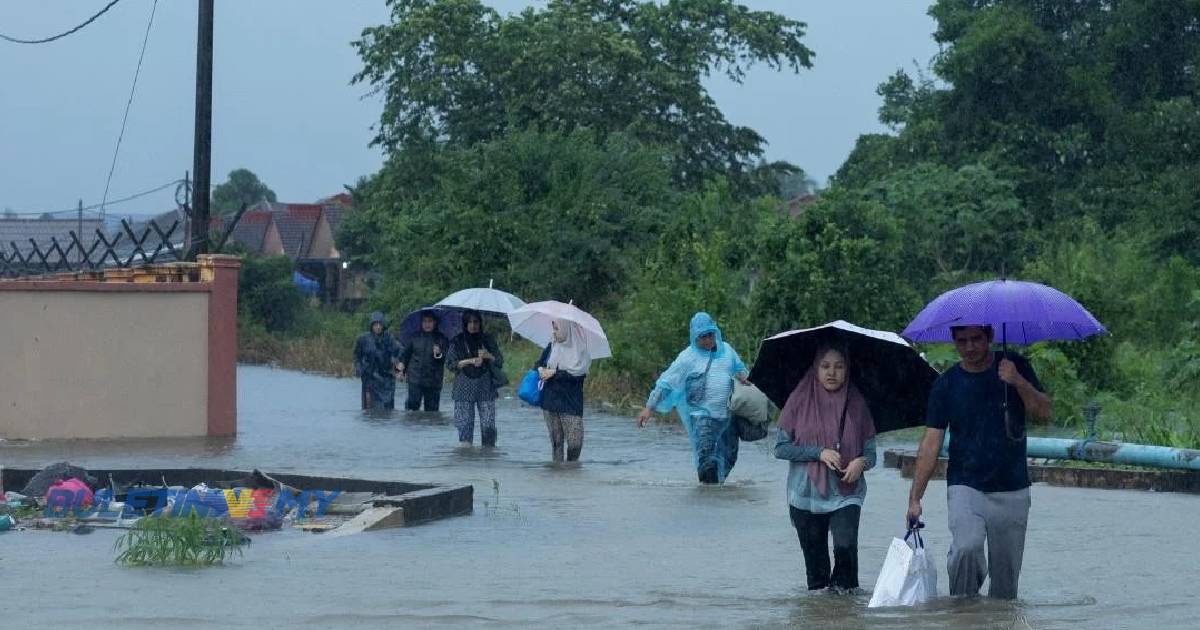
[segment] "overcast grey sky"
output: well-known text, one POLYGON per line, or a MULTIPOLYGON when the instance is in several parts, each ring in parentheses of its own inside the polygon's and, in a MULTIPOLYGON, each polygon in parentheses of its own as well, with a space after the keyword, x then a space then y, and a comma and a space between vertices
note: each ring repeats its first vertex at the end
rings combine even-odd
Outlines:
MULTIPOLYGON (((310 201, 333 194, 380 166, 381 153, 368 145, 382 106, 377 98, 365 98, 366 88, 348 83, 361 64, 349 44, 367 26, 386 22, 389 13, 382 0, 220 0, 216 1, 213 124, 213 182, 221 182, 233 168, 246 167, 257 173, 284 201, 310 201)), ((62 210, 101 199, 153 0, 124 0, 86 29, 48 45, 17 45, 0 40, 0 206, 23 212, 62 210)), ((813 69, 794 74, 755 69, 741 86, 714 77, 709 88, 731 121, 753 127, 769 139, 768 158, 792 160, 822 182, 840 166, 860 133, 878 131, 876 85, 897 68, 926 63, 938 50, 930 35, 934 26, 923 0, 743 0, 750 8, 774 10, 809 24, 805 43, 817 53, 813 69)), ((194 0, 160 0, 108 198, 122 197, 180 178, 192 165, 196 16, 194 0)), ((106 4, 106 0, 6 0, 0 3, 0 33, 26 39, 48 36, 74 26, 106 4)), ((172 190, 111 207, 110 213, 148 213, 174 208, 172 190)), ((487 2, 505 13, 539 1, 495 0, 487 2)))

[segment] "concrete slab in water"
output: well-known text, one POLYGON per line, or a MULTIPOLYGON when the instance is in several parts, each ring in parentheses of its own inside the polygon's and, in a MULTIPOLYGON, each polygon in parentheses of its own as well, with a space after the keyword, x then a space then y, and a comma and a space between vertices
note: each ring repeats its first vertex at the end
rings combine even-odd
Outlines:
MULTIPOLYGON (((473 506, 473 487, 469 485, 449 485, 288 474, 264 473, 270 478, 294 490, 349 493, 361 497, 377 496, 382 497, 371 501, 372 507, 399 508, 403 516, 395 526, 407 526, 454 516, 471 514, 473 506)), ((110 479, 120 488, 139 482, 156 485, 161 483, 188 488, 205 482, 211 487, 251 477, 251 473, 239 470, 195 468, 165 469, 89 469, 89 474, 98 479, 102 487, 107 487, 110 479)), ((40 469, 0 468, 0 487, 12 490, 22 488, 40 469)))

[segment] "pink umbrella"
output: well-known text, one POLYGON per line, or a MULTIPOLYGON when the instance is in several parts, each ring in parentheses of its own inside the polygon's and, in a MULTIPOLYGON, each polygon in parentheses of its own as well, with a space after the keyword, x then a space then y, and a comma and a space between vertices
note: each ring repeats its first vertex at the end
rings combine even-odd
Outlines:
POLYGON ((571 304, 554 301, 544 301, 524 305, 508 314, 512 330, 517 334, 543 347, 551 342, 553 334, 552 322, 557 319, 576 323, 582 330, 589 354, 592 359, 612 357, 610 345, 600 323, 594 317, 571 304))

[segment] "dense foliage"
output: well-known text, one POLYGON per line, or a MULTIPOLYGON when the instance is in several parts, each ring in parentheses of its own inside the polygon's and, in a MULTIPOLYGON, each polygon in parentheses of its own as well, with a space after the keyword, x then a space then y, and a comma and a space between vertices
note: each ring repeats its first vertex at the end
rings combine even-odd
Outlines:
POLYGON ((239 316, 261 326, 270 331, 284 331, 292 328, 301 314, 304 304, 304 297, 293 282, 292 262, 283 255, 270 257, 243 256, 239 280, 239 316))
POLYGON ((740 83, 746 69, 754 63, 795 71, 811 65, 812 52, 800 42, 805 25, 771 12, 749 10, 729 0, 669 0, 661 3, 630 0, 550 0, 543 6, 504 17, 478 0, 390 0, 392 23, 367 29, 356 44, 365 66, 355 78, 384 92, 385 105, 376 141, 390 151, 417 151, 441 144, 462 148, 493 141, 512 131, 533 129, 566 133, 587 128, 602 138, 616 132, 668 150, 676 181, 695 185, 717 175, 740 179, 751 171, 765 141, 755 130, 728 122, 702 83, 715 70, 740 83))

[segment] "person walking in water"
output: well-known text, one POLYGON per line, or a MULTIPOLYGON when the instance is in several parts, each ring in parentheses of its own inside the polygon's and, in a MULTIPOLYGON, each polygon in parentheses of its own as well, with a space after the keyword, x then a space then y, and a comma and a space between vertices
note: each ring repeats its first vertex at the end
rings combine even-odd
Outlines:
POLYGON ((818 348, 811 366, 792 392, 780 414, 778 436, 774 451, 776 457, 790 462, 787 489, 790 516, 803 552, 809 591, 829 588, 837 592, 859 587, 857 538, 861 511, 866 492, 865 472, 876 465, 875 426, 864 397, 850 380, 847 353, 837 347, 818 348), (831 570, 828 543, 832 533, 834 565, 831 570))
POLYGON ((463 316, 463 331, 450 342, 445 364, 455 375, 452 391, 455 422, 461 446, 468 447, 473 444, 475 419, 478 414, 482 445, 486 447, 495 446, 498 435, 496 424, 496 410, 497 388, 493 371, 503 367, 503 357, 494 339, 482 330, 482 317, 478 311, 464 311, 463 316))
POLYGON ((723 339, 720 329, 710 315, 700 312, 693 316, 689 329, 689 346, 682 351, 658 380, 637 420, 638 426, 644 426, 654 412, 666 413, 675 408, 687 430, 694 451, 698 480, 705 484, 723 483, 736 462, 738 451, 738 436, 728 408, 734 378, 747 385, 748 370, 734 348, 723 339))
POLYGON ((1021 356, 990 351, 994 331, 989 326, 963 326, 952 328, 952 337, 961 361, 938 377, 930 394, 925 432, 920 445, 907 511, 910 527, 922 514, 921 501, 936 464, 947 428, 950 432, 947 478, 948 518, 952 541, 948 562, 950 595, 977 595, 986 577, 990 577, 989 597, 1014 600, 1017 596, 1029 511, 1031 505, 1026 451, 1025 420, 1027 412, 1041 419, 1051 415, 1051 404, 1030 364, 1021 356))
POLYGON ((397 375, 396 366, 399 354, 399 346, 393 336, 388 332, 385 318, 382 312, 377 311, 371 314, 369 322, 369 330, 361 334, 356 341, 353 354, 353 361, 356 374, 362 381, 362 409, 367 410, 390 410, 394 408, 394 401, 397 375))
POLYGON ((421 314, 421 330, 412 336, 402 347, 399 358, 399 370, 408 383, 405 409, 412 411, 420 409, 423 402, 425 412, 435 412, 439 410, 440 398, 444 379, 445 359, 445 352, 449 345, 445 336, 438 330, 439 322, 436 311, 427 310, 421 314))
POLYGON ((578 323, 557 319, 552 322, 553 332, 552 342, 546 347, 537 363, 539 374, 543 384, 541 406, 547 426, 552 450, 552 462, 578 461, 581 453, 584 435, 583 418, 583 387, 591 362, 584 332, 578 323))

